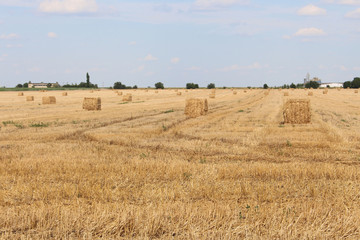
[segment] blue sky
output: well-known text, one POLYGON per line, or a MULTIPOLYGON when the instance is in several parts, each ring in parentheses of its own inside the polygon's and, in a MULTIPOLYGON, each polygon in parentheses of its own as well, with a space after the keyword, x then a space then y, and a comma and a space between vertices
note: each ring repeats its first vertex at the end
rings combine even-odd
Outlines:
POLYGON ((325 82, 344 82, 360 75, 360 0, 279 1, 239 0, 131 1, 99 0, 0 0, 0 86, 14 87, 17 83, 31 82, 41 82, 78 83, 85 80, 86 72, 90 74, 92 82, 102 86, 112 86, 117 80, 127 85, 137 85, 141 87, 153 86, 155 82, 162 81, 167 87, 184 87, 187 82, 194 82, 203 87, 212 82, 219 86, 261 86, 265 83, 271 86, 295 83, 301 83, 307 72, 313 77, 318 77, 325 82))

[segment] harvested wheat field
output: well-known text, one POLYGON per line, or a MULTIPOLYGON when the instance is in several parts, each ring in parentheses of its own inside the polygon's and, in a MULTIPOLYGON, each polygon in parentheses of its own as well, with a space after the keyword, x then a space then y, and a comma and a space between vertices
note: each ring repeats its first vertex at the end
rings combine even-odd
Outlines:
MULTIPOLYGON (((42 105, 43 93, 33 91, 26 94, 34 97, 34 102, 26 102, 14 92, 0 92, 0 238, 5 239, 360 239, 360 96, 352 90, 341 90, 329 89, 329 94, 321 94, 321 90, 313 89, 314 95, 310 97, 305 90, 294 90, 288 98, 280 91, 270 91, 266 96, 263 90, 239 91, 236 96, 229 90, 217 89, 215 99, 208 99, 208 114, 189 119, 184 113, 186 99, 195 98, 207 99, 211 90, 184 91, 184 98, 176 96, 173 90, 164 90, 157 93, 138 89, 131 102, 125 102, 109 90, 95 91, 90 96, 101 99, 101 111, 87 111, 82 109, 83 98, 89 96, 89 91, 69 91, 69 97, 63 98, 62 92, 50 91, 57 100, 56 104, 42 105), (311 122, 304 124, 284 123, 284 105, 288 99, 310 99, 311 122)), ((124 96, 132 90, 123 90, 124 96)))

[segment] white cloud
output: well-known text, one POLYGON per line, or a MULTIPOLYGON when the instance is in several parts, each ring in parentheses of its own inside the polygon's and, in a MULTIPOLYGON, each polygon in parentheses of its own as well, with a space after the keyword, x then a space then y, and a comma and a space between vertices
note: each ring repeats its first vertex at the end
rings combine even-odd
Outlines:
POLYGON ((9 33, 11 34, 4 34, 0 35, 0 39, 3 40, 10 40, 19 38, 19 37, 18 35, 14 33, 9 33))
POLYGON ((6 47, 9 48, 21 48, 24 46, 21 44, 7 44, 6 47))
POLYGON ((327 11, 324 9, 318 7, 314 5, 310 4, 298 10, 298 15, 305 15, 312 16, 321 15, 325 15, 327 11))
POLYGON ((312 27, 313 28, 303 28, 298 30, 294 35, 295 36, 307 36, 305 37, 314 36, 322 36, 326 34, 322 29, 320 29, 312 27))
POLYGON ((219 69, 219 71, 226 72, 241 70, 252 70, 266 68, 269 66, 267 65, 262 65, 257 62, 254 63, 250 65, 242 66, 236 64, 219 69))
POLYGON ((359 8, 355 10, 346 14, 345 16, 348 18, 360 18, 360 8, 359 8))
POLYGON ((191 67, 186 69, 186 70, 191 71, 196 71, 200 70, 200 67, 194 66, 191 67))
POLYGON ((28 71, 31 72, 35 72, 33 73, 38 72, 42 71, 41 70, 40 68, 36 67, 31 67, 33 68, 29 68, 28 71))
POLYGON ((171 59, 171 63, 176 64, 180 61, 180 58, 176 57, 175 57, 171 59))
POLYGON ((53 32, 50 32, 46 35, 50 38, 57 38, 57 34, 53 32))
POLYGON ((95 12, 99 9, 96 3, 96 0, 44 0, 44 1, 40 3, 39 8, 38 6, 39 11, 49 13, 74 13, 91 12, 95 12))
POLYGON ((150 54, 149 54, 143 59, 146 61, 155 61, 159 59, 155 57, 150 54))
POLYGON ((136 45, 138 43, 136 41, 133 41, 129 42, 129 45, 136 45))
POLYGON ((222 7, 227 7, 238 4, 247 4, 250 2, 247 0, 196 0, 194 5, 200 8, 205 8, 222 7))
POLYGON ((360 5, 360 0, 342 0, 338 1, 339 4, 348 5, 360 5))

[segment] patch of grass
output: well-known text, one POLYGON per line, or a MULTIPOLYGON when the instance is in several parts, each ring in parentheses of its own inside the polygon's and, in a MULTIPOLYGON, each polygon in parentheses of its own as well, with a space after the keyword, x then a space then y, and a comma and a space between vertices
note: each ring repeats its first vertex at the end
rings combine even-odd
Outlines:
POLYGON ((40 123, 33 123, 28 126, 31 127, 38 127, 42 128, 45 127, 49 127, 50 125, 50 123, 38 122, 40 123))
POLYGON ((171 113, 175 111, 172 109, 162 112, 166 114, 167 113, 171 113))
POLYGON ((121 102, 123 103, 118 103, 121 104, 128 104, 130 102, 121 102))
POLYGON ((14 121, 4 121, 1 123, 5 126, 12 124, 16 124, 15 123, 14 121))
POLYGON ((342 122, 348 122, 344 119, 341 119, 342 122))
POLYGON ((237 112, 244 112, 244 110, 240 110, 237 112))
POLYGON ((135 103, 142 103, 146 101, 138 101, 136 102, 132 102, 135 103))
POLYGON ((292 146, 291 142, 288 140, 287 139, 286 144, 289 148, 290 147, 292 146))
POLYGON ((24 127, 24 125, 17 123, 15 123, 14 126, 20 129, 23 129, 24 127))

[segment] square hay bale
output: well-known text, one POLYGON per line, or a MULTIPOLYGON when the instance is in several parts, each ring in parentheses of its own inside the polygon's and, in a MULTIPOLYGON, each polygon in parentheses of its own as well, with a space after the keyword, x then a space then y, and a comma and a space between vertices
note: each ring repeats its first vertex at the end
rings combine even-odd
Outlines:
POLYGON ((158 92, 156 89, 155 93, 157 94, 158 92))
POLYGON ((337 88, 338 91, 341 91, 341 88, 337 88))
POLYGON ((19 92, 18 95, 19 96, 24 96, 24 93, 23 92, 19 92))
POLYGON ((34 101, 34 96, 27 96, 26 99, 26 101, 34 101))
POLYGON ((40 92, 46 92, 46 90, 40 90, 40 92))
POLYGON ((118 96, 122 96, 123 94, 123 92, 118 92, 118 94, 117 92, 118 96))
POLYGON ((150 90, 146 89, 145 92, 148 92, 150 90))
POLYGON ((237 91, 233 91, 233 95, 237 95, 237 91))
POLYGON ((308 92, 308 96, 313 96, 313 92, 308 92))
POLYGON ((188 92, 188 90, 185 90, 185 92, 188 92))
POLYGON ((244 93, 247 93, 246 89, 245 91, 244 89, 244 93))
POLYGON ((55 96, 46 96, 42 97, 42 104, 56 104, 56 100, 55 96))
POLYGON ((67 92, 63 92, 62 95, 63 96, 68 96, 68 93, 67 92))
POLYGON ((285 103, 283 111, 284 123, 297 124, 306 124, 311 122, 310 101, 311 100, 305 99, 290 99, 285 103))
POLYGON ((328 92, 328 90, 324 90, 323 93, 323 94, 327 94, 328 92))
POLYGON ((284 92, 284 96, 289 96, 289 93, 288 92, 284 92))
POLYGON ((208 111, 208 104, 207 99, 203 99, 191 98, 192 99, 187 99, 185 105, 185 114, 187 117, 194 118, 198 117, 202 115, 206 115, 208 111))
POLYGON ((267 95, 265 96, 269 95, 269 91, 266 91, 265 93, 264 91, 264 95, 267 95))
POLYGON ((132 95, 131 94, 128 94, 124 95, 122 100, 127 102, 131 102, 132 100, 132 95))
POLYGON ((354 93, 358 93, 358 90, 355 90, 354 93))
POLYGON ((178 92, 178 89, 173 90, 176 92, 178 92))
POLYGON ((85 97, 83 101, 83 105, 82 108, 86 110, 93 111, 97 110, 101 110, 101 98, 97 97, 99 98, 87 98, 85 97))
POLYGON ((210 93, 209 96, 209 98, 215 98, 215 93, 210 93))
POLYGON ((177 95, 180 96, 183 94, 181 92, 177 92, 177 95))

